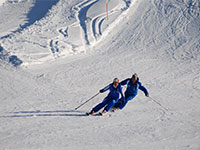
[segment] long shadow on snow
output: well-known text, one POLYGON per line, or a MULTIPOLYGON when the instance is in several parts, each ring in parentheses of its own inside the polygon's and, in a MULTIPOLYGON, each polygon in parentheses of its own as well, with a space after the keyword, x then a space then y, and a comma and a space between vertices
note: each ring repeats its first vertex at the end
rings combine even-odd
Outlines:
MULTIPOLYGON (((33 24, 37 21, 44 17, 52 7, 54 5, 56 5, 59 0, 35 0, 35 4, 34 5, 31 9, 27 15, 28 21, 28 22, 21 26, 20 27, 20 28, 12 32, 11 34, 14 33, 20 32, 22 31, 29 26, 33 24)), ((7 35, 2 37, 0 37, 0 39, 6 38, 10 36, 10 34, 7 35)))
POLYGON ((26 117, 40 117, 44 116, 51 117, 59 116, 68 117, 83 117, 88 115, 84 114, 86 113, 82 111, 68 110, 63 110, 47 111, 42 111, 39 110, 35 111, 26 111, 12 112, 13 114, 14 115, 0 116, 0 118, 16 118, 14 117, 18 118, 23 117, 21 118, 26 117))

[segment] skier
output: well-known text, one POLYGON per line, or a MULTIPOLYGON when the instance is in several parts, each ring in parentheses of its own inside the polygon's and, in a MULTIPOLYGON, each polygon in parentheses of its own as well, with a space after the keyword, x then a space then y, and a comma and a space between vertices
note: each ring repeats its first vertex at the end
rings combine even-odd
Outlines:
POLYGON ((119 79, 117 78, 115 78, 112 83, 107 86, 99 91, 101 93, 106 92, 104 91, 110 90, 109 94, 104 98, 104 100, 92 109, 91 112, 87 113, 87 115, 92 115, 96 112, 97 112, 104 107, 103 111, 99 114, 102 115, 109 111, 118 101, 120 97, 121 94, 121 100, 124 100, 124 98, 121 85, 119 83, 119 79))
POLYGON ((144 86, 142 86, 141 82, 140 82, 138 77, 136 73, 134 74, 133 74, 132 78, 128 78, 124 80, 120 83, 123 87, 123 85, 127 85, 127 87, 125 93, 125 99, 121 99, 118 101, 119 102, 115 104, 114 109, 115 110, 119 109, 123 109, 126 105, 128 102, 129 101, 133 99, 137 94, 138 93, 138 89, 142 90, 145 94, 145 96, 149 97, 149 94, 147 90, 144 86))

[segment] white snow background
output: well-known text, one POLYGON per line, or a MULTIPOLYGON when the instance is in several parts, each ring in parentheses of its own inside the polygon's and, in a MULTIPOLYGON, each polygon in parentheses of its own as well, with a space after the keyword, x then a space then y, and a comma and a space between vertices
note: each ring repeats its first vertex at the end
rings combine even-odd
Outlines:
POLYGON ((0 0, 0 150, 80 150, 94 149, 99 150, 129 150, 200 150, 200 0, 195 0, 0 0), (109 112, 104 116, 86 116, 85 112, 90 111, 92 107, 101 102, 107 93, 99 95, 77 110, 75 108, 97 93, 102 88, 112 82, 113 78, 117 77, 121 80, 132 76, 135 71, 139 75, 141 83, 148 89, 150 96, 169 109, 167 112, 140 91, 137 97, 129 103, 124 109, 114 113, 109 112), (108 2, 109 16, 106 16, 106 2, 108 2))

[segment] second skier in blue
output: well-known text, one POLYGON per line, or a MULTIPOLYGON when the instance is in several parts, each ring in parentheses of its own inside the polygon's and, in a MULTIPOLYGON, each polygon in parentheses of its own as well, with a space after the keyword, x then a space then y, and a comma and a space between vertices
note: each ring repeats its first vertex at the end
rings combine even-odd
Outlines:
POLYGON ((124 80, 121 82, 120 83, 122 86, 127 85, 127 87, 125 93, 125 99, 121 99, 118 101, 119 102, 115 104, 114 109, 115 110, 119 109, 123 109, 130 100, 134 99, 134 98, 138 93, 138 89, 139 89, 144 92, 145 96, 149 97, 149 94, 147 90, 141 83, 139 80, 139 79, 136 73, 130 78, 128 78, 124 80))

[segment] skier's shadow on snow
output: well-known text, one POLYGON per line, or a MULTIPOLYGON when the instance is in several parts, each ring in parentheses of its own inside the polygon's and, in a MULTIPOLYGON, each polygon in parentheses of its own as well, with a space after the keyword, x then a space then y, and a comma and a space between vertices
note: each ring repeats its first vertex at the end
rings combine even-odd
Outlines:
POLYGON ((17 117, 15 118, 26 117, 57 117, 55 116, 60 117, 58 116, 67 117, 83 117, 88 115, 84 114, 86 113, 82 111, 70 110, 61 110, 49 111, 45 111, 37 110, 35 111, 25 111, 11 112, 12 115, 2 116, 0 116, 0 118, 13 118, 17 117))

